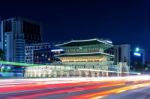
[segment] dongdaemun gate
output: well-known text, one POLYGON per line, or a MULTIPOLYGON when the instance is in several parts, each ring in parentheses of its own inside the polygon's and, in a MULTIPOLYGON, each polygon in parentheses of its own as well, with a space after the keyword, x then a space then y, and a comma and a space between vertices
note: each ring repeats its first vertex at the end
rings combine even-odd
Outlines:
POLYGON ((96 39, 90 39, 86 40, 74 40, 60 44, 56 45, 57 47, 62 48, 64 49, 65 53, 63 54, 58 55, 58 56, 63 63, 65 64, 76 65, 85 66, 86 68, 90 68, 95 67, 99 68, 103 70, 108 70, 108 64, 109 66, 112 62, 111 60, 114 56, 110 53, 105 53, 105 49, 106 50, 112 47, 112 42, 104 40, 96 39))
POLYGON ((113 52, 111 49, 113 46, 112 42, 110 40, 106 40, 100 39, 94 38, 96 39, 77 40, 73 40, 59 44, 58 44, 55 46, 64 50, 64 53, 61 53, 54 56, 58 58, 62 61, 60 62, 47 65, 35 66, 34 66, 26 68, 25 75, 27 77, 97 77, 113 75, 117 76, 120 72, 121 71, 119 66, 118 65, 114 65, 113 62, 114 57, 113 52))

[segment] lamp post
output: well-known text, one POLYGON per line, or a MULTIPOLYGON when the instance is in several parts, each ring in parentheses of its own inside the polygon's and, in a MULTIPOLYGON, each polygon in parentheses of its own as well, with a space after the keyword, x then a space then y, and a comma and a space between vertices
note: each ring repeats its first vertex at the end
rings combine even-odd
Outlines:
POLYGON ((133 70, 140 70, 144 67, 141 67, 143 63, 144 65, 144 49, 142 49, 138 47, 136 47, 133 51, 132 56, 133 54, 132 58, 132 62, 133 70))
POLYGON ((139 52, 140 50, 139 46, 138 48, 137 46, 135 49, 135 52, 139 52))

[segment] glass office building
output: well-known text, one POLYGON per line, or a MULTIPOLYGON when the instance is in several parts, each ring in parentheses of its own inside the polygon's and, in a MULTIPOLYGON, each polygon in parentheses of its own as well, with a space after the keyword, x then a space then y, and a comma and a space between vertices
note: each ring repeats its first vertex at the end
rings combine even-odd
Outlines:
POLYGON ((16 18, 5 19, 1 21, 1 47, 4 51, 5 53, 5 57, 6 61, 17 62, 25 62, 25 47, 24 49, 25 44, 40 43, 41 41, 41 25, 38 23, 34 21, 18 17, 14 17, 16 18))

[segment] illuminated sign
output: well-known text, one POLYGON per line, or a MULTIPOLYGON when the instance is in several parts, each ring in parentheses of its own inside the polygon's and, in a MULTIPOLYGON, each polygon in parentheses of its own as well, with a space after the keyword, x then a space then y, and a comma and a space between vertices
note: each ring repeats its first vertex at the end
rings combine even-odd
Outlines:
POLYGON ((134 55, 137 56, 141 56, 141 53, 134 52, 134 55))
POLYGON ((51 52, 55 52, 60 51, 60 52, 65 50, 61 49, 54 49, 52 50, 51 51, 51 52))

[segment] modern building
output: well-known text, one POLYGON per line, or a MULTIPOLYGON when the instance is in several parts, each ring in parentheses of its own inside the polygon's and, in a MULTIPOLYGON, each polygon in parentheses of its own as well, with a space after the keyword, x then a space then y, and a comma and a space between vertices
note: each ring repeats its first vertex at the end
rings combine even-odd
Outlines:
POLYGON ((113 49, 114 51, 115 58, 114 59, 115 64, 118 64, 122 62, 122 63, 125 62, 126 62, 129 67, 130 65, 131 60, 130 56, 131 48, 129 44, 124 44, 120 45, 114 45, 113 49))
POLYGON ((113 49, 114 50, 114 54, 115 56, 114 61, 116 65, 120 65, 121 66, 123 62, 123 64, 127 64, 129 70, 130 69, 131 71, 134 70, 136 71, 137 70, 139 71, 144 69, 145 61, 145 51, 144 49, 136 48, 135 49, 131 48, 132 47, 128 44, 124 44, 120 45, 115 45, 113 49))
POLYGON ((30 20, 18 17, 14 17, 16 18, 5 19, 1 21, 1 47, 4 51, 5 53, 5 57, 6 61, 19 62, 25 62, 25 47, 23 47, 27 44, 38 43, 40 43, 42 39, 41 38, 42 29, 40 23, 30 20))
POLYGON ((35 44, 27 44, 25 47, 25 62, 30 64, 39 63, 45 63, 43 62, 48 60, 46 59, 45 59, 46 58, 50 58, 48 57, 51 56, 51 51, 50 53, 51 49, 51 45, 48 43, 39 43, 35 44), (46 57, 44 58, 43 60, 43 57, 46 57))
POLYGON ((33 60, 34 58, 33 63, 36 64, 49 64, 53 62, 54 60, 54 56, 51 51, 51 49, 41 49, 39 50, 34 50, 33 55, 33 60))

